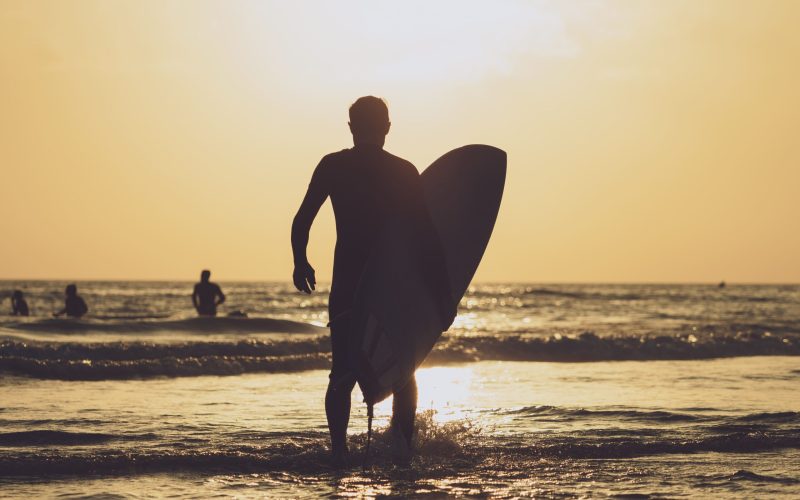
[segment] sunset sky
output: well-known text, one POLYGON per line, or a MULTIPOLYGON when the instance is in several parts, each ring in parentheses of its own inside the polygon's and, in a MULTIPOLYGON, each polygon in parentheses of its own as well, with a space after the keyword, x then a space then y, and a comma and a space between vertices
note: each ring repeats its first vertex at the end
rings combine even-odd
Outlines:
MULTIPOLYGON (((393 124, 385 149, 412 161, 421 170, 450 149, 469 143, 491 144, 509 152, 506 191, 495 232, 477 278, 484 281, 589 282, 800 282, 800 2, 712 0, 547 2, 525 1, 280 2, 210 1, 3 1, 0 5, 0 236, 0 279, 193 279, 207 266, 218 280, 290 279, 289 226, 315 166, 324 154, 351 146, 346 109, 361 94, 385 97, 393 124)), ((312 232, 309 255, 321 281, 329 281, 335 235, 331 207, 326 203, 312 232)))

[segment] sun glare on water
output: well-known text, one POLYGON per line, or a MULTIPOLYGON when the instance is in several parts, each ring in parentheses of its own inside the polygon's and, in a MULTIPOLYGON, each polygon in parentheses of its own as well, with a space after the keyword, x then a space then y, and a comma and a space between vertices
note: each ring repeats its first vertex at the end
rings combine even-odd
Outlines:
MULTIPOLYGON (((415 373, 419 391, 418 400, 418 412, 429 410, 434 410, 434 420, 441 423, 464 419, 465 415, 463 409, 468 408, 474 380, 473 369, 468 366, 461 366, 457 367, 433 367, 420 369, 415 373)), ((391 414, 391 397, 376 406, 376 414, 391 414)))

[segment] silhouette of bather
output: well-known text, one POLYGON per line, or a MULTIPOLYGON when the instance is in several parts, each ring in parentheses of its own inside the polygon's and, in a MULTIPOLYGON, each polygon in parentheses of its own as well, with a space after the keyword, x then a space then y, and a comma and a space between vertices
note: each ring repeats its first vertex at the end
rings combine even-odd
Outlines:
POLYGON ((29 316, 29 308, 22 291, 18 290, 15 290, 12 295, 11 299, 12 309, 12 315, 19 316, 29 316))
POLYGON ((199 316, 216 316, 217 312, 217 306, 225 302, 225 296, 217 284, 209 281, 211 273, 208 269, 201 272, 201 281, 195 285, 192 295, 192 302, 199 316))
POLYGON ((77 286, 74 284, 70 284, 65 289, 65 307, 61 310, 55 313, 54 316, 66 315, 73 318, 80 318, 88 312, 88 307, 83 298, 77 295, 77 286))

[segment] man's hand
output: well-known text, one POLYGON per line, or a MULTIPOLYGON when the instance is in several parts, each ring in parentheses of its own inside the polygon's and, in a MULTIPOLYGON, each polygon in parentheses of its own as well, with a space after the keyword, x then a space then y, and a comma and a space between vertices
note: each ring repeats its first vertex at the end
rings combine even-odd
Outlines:
POLYGON ((315 290, 316 281, 315 278, 315 272, 312 266, 308 262, 301 264, 296 264, 293 274, 293 278, 294 284, 297 290, 311 295, 312 290, 315 290))

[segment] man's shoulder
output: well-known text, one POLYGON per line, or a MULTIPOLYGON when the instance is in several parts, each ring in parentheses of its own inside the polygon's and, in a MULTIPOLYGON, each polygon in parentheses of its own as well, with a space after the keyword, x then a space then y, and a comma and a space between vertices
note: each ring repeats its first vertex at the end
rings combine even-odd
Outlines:
POLYGON ((388 160, 394 165, 401 169, 410 173, 419 174, 417 168, 409 161, 391 153, 385 150, 383 150, 388 160))
POLYGON ((316 178, 322 180, 330 178, 338 170, 340 165, 347 163, 349 156, 349 149, 345 149, 337 152, 330 153, 322 157, 315 170, 314 175, 316 178))
POLYGON ((322 157, 319 165, 336 163, 348 158, 352 149, 342 149, 342 150, 330 153, 322 157))
MULTIPOLYGON (((335 170, 339 166, 345 166, 361 161, 353 148, 345 149, 325 155, 320 162, 318 169, 325 171, 335 170)), ((409 161, 404 159, 385 150, 381 150, 384 159, 383 164, 401 171, 418 175, 419 173, 415 166, 409 161)))

